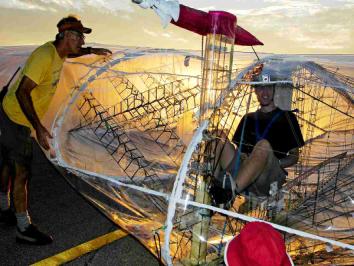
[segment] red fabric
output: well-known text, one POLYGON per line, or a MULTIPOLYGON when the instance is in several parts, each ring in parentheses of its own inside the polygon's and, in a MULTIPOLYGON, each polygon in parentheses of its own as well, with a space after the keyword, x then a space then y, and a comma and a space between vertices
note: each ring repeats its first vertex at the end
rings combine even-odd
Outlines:
POLYGON ((209 18, 210 20, 208 13, 204 12, 200 10, 194 9, 180 4, 180 12, 178 21, 176 22, 172 20, 172 23, 175 25, 191 31, 196 33, 200 35, 205 35, 208 33, 209 29, 209 23, 210 25, 209 18))
POLYGON ((250 46, 261 45, 265 45, 260 41, 253 35, 246 30, 239 26, 237 26, 235 30, 235 43, 236 45, 245 46, 250 46))
POLYGON ((221 34, 233 39, 235 39, 235 28, 237 20, 236 16, 227 12, 221 11, 211 11, 208 13, 210 24, 209 33, 217 34, 221 34))
POLYGON ((284 241, 279 233, 269 224, 261 222, 250 222, 242 229, 239 235, 230 240, 226 247, 224 260, 228 266, 292 266, 287 255, 284 241))
MULTIPOLYGON (((230 17, 234 15, 221 11, 212 11, 208 13, 192 8, 180 4, 180 13, 179 18, 177 22, 173 21, 173 19, 171 23, 175 25, 191 31, 204 36, 209 33, 213 33, 212 22, 213 14, 223 14, 224 18, 226 13, 230 17)), ((239 26, 235 26, 233 30, 235 31, 235 44, 238 45, 250 46, 253 45, 264 45, 257 38, 247 31, 239 26)), ((230 37, 230 31, 228 23, 226 27, 220 26, 215 33, 219 33, 224 34, 230 37)))

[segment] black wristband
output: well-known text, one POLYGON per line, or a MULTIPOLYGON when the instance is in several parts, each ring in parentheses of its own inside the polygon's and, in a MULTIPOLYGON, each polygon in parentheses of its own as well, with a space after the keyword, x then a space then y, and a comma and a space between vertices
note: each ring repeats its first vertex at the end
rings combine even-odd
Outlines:
POLYGON ((89 55, 90 54, 92 53, 92 47, 87 47, 87 51, 89 55))

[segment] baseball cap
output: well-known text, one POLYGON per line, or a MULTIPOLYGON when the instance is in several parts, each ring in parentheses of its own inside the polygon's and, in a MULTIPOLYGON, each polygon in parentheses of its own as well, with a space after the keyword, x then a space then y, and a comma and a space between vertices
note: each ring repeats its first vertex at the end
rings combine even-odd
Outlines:
POLYGON ((92 29, 90 28, 84 27, 81 21, 76 17, 72 15, 68 15, 70 16, 63 18, 58 22, 57 26, 59 33, 69 30, 76 31, 83 33, 88 34, 92 32, 92 29))
POLYGON ((269 224, 262 222, 248 222, 240 232, 240 234, 231 239, 226 245, 225 250, 224 259, 226 266, 289 266, 294 265, 290 257, 286 252, 285 243, 281 235, 269 224))

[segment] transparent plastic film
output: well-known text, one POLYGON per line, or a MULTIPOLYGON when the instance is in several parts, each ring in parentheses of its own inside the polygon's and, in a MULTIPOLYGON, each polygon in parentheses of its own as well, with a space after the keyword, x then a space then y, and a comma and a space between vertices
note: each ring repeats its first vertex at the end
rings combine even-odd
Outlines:
POLYGON ((200 111, 200 121, 202 121, 210 118, 211 114, 216 106, 220 103, 222 91, 228 88, 231 79, 234 45, 235 36, 236 18, 234 15, 224 12, 217 11, 209 13, 212 25, 211 27, 212 33, 207 34, 205 44, 202 78, 202 87, 200 111))
POLYGON ((284 77, 275 87, 275 102, 284 109, 295 110, 305 141, 298 164, 287 169, 289 174, 284 185, 269 197, 240 194, 226 210, 213 205, 209 190, 211 169, 215 163, 212 150, 215 129, 227 133, 216 137, 223 139, 231 139, 243 115, 257 110, 258 102, 250 81, 243 78, 252 65, 234 74, 229 86, 220 91, 219 100, 211 111, 202 131, 199 126, 200 100, 202 92, 201 61, 199 56, 175 51, 133 50, 116 54, 110 62, 95 62, 87 64, 68 63, 62 91, 67 93, 59 99, 65 99, 61 104, 54 99, 53 106, 59 106, 52 120, 58 156, 54 162, 65 174, 66 178, 91 202, 96 205, 116 223, 135 236, 154 254, 166 264, 191 265, 221 261, 226 241, 238 233, 245 223, 258 219, 270 222, 287 236, 285 240, 289 253, 296 262, 306 261, 312 249, 315 263, 330 261, 331 255, 326 255, 328 247, 333 247, 333 253, 343 255, 343 261, 350 259, 350 254, 342 247, 352 247, 351 234, 353 226, 353 197, 352 192, 353 113, 351 85, 337 79, 330 79, 331 75, 310 62, 283 60, 264 60, 266 66, 280 71, 284 77), (302 252, 299 243, 306 247, 306 254, 302 252))
POLYGON ((232 52, 228 37, 217 31, 207 41, 215 47, 227 47, 228 53, 216 48, 208 54, 204 50, 205 62, 199 52, 138 48, 115 47, 113 57, 105 61, 103 57, 89 56, 69 60, 65 63, 59 85, 43 122, 53 134, 52 146, 55 151, 55 158, 48 157, 75 189, 118 225, 134 236, 164 264, 183 265, 222 263, 226 242, 238 234, 245 224, 257 220, 268 222, 283 235, 287 251, 296 265, 352 264, 353 258, 354 198, 353 163, 353 118, 354 66, 344 68, 346 75, 337 68, 337 62, 323 66, 323 62, 290 56, 269 56, 256 63, 250 54, 232 52), (243 116, 259 109, 259 104, 253 88, 256 83, 244 77, 260 63, 281 76, 280 80, 274 81, 276 105, 285 110, 291 110, 298 121, 305 143, 301 148, 297 164, 286 168, 288 175, 280 188, 276 187, 265 197, 249 193, 240 193, 228 205, 220 206, 213 201, 210 183, 215 165, 215 144, 219 141, 226 142, 231 140, 243 116), (209 62, 213 57, 221 59, 214 65, 209 62), (231 57, 240 58, 236 63, 230 64, 231 57), (202 110, 201 100, 204 96, 207 101, 202 110), (210 95, 203 90, 211 90, 210 95), (201 116, 205 120, 200 124, 201 116))
MULTIPOLYGON (((231 78, 233 55, 233 50, 235 38, 236 18, 234 15, 224 12, 214 11, 216 12, 209 12, 211 23, 211 32, 206 35, 204 55, 204 61, 202 73, 202 86, 200 108, 200 116, 199 121, 209 121, 209 128, 213 126, 214 121, 210 118, 222 101, 222 95, 228 88, 230 84, 231 78)), ((209 180, 212 173, 210 172, 213 158, 212 152, 209 147, 209 142, 204 136, 191 163, 198 164, 204 171, 198 171, 195 175, 195 193, 193 198, 197 202, 204 204, 211 204, 209 192, 209 180)), ((188 265, 198 265, 209 262, 209 258, 207 258, 207 251, 208 247, 207 242, 209 231, 211 212, 207 210, 201 210, 194 215, 201 220, 193 225, 191 243, 191 250, 190 257, 188 261, 188 265)))

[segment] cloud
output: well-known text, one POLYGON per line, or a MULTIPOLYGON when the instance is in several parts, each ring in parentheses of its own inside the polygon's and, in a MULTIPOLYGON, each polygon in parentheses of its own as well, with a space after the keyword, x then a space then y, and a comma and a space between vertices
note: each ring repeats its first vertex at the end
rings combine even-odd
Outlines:
POLYGON ((187 39, 183 38, 179 38, 175 39, 175 41, 184 43, 188 43, 189 41, 187 39))
POLYGON ((239 16, 238 22, 257 36, 268 41, 268 44, 285 50, 297 47, 308 51, 310 50, 314 52, 322 53, 326 51, 335 53, 340 51, 344 51, 348 52, 354 49, 350 46, 353 42, 354 30, 352 26, 354 23, 353 13, 354 9, 354 5, 349 8, 343 5, 333 7, 325 6, 317 6, 320 0, 312 5, 307 5, 308 10, 295 15, 295 10, 303 10, 300 3, 291 5, 292 11, 280 13, 279 10, 283 9, 286 2, 280 0, 278 9, 275 7, 268 7, 257 12, 250 12, 245 15, 239 16), (271 10, 273 12, 266 13, 271 10))
POLYGON ((25 10, 29 10, 50 11, 54 12, 61 8, 68 9, 72 9, 80 11, 86 8, 93 8, 104 13, 114 13, 122 11, 129 12, 134 12, 133 5, 130 0, 0 0, 0 8, 20 9, 25 10))
POLYGON ((145 28, 143 28, 143 31, 147 34, 154 37, 157 37, 159 35, 157 33, 149 30, 145 28))
MULTIPOLYGON (((273 5, 269 5, 265 7, 250 9, 229 9, 228 12, 241 16, 275 16, 292 18, 297 17, 302 17, 311 15, 315 15, 320 12, 329 8, 321 5, 319 3, 306 1, 278 1, 273 5)), ((273 0, 268 0, 268 2, 273 3, 273 0)))
POLYGON ((216 10, 215 6, 209 6, 205 7, 197 8, 200 10, 208 12, 210 10, 216 10))
POLYGON ((114 11, 120 11, 133 12, 133 3, 129 0, 90 0, 86 1, 84 0, 80 0, 80 2, 87 3, 87 5, 92 6, 90 7, 100 8, 100 7, 107 10, 114 11))
POLYGON ((40 5, 37 4, 32 1, 28 1, 12 0, 5 0, 0 2, 0 7, 12 9, 31 10, 36 10, 45 11, 49 10, 54 11, 54 9, 50 8, 40 5))
POLYGON ((126 14, 122 15, 121 14, 120 18, 126 20, 132 20, 132 17, 130 15, 126 14))
POLYGON ((303 45, 303 47, 310 49, 329 50, 335 50, 342 49, 346 48, 346 44, 350 43, 350 30, 341 28, 339 25, 330 25, 324 26, 321 30, 319 29, 306 31, 302 31, 302 29, 297 27, 290 27, 277 33, 279 37, 288 39, 294 43, 294 44, 299 43, 303 45))
POLYGON ((172 37, 170 33, 163 33, 161 34, 163 37, 170 38, 172 37))
MULTIPOLYGON (((174 43, 175 43, 177 42, 185 44, 190 42, 185 38, 179 37, 177 33, 173 32, 161 32, 161 29, 156 30, 158 31, 153 31, 146 28, 142 28, 143 32, 148 35, 156 39, 157 40, 161 40, 161 37, 165 39, 167 41, 171 41, 174 43)), ((163 41, 159 41, 162 43, 163 43, 163 41)))
POLYGON ((152 31, 145 28, 143 28, 143 32, 153 37, 163 37, 167 39, 171 40, 175 42, 188 43, 188 40, 184 38, 177 38, 170 33, 164 32, 163 33, 157 32, 152 31))

